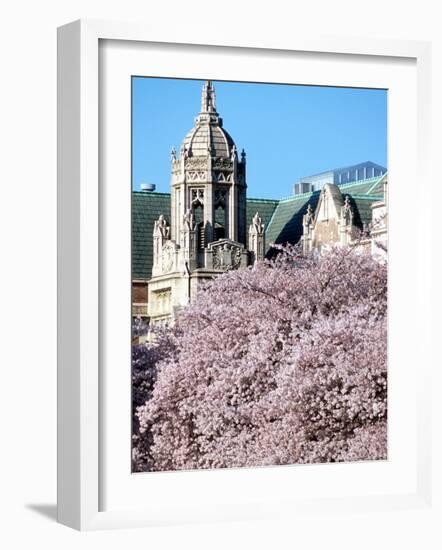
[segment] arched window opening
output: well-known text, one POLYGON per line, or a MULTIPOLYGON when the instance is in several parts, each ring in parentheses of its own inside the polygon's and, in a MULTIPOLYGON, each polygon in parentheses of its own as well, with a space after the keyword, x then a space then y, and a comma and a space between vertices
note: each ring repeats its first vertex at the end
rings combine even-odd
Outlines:
POLYGON ((193 210, 194 218, 197 230, 198 249, 204 249, 205 245, 205 238, 204 215, 204 209, 202 204, 199 201, 194 205, 193 210))
POLYGON ((215 209, 214 230, 214 240, 217 240, 226 238, 226 189, 217 189, 215 192, 215 200, 214 205, 215 209))
POLYGON ((225 210, 222 205, 218 205, 215 209, 215 213, 214 236, 214 240, 225 239, 225 210))

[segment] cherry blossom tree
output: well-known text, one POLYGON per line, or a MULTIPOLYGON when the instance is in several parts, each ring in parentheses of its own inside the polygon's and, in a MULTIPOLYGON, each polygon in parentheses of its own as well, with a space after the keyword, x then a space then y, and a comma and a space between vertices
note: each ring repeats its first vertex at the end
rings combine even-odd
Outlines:
POLYGON ((333 248, 319 256, 302 257, 297 247, 287 245, 270 261, 259 262, 252 268, 228 272, 208 283, 189 307, 185 308, 168 334, 153 345, 145 346, 134 373, 142 379, 146 369, 155 376, 141 392, 134 390, 137 421, 134 449, 134 462, 136 471, 252 466, 387 458, 387 350, 386 327, 387 295, 387 266, 356 248, 333 248))
MULTIPOLYGON (((165 360, 175 352, 171 333, 163 330, 157 330, 154 341, 144 344, 136 343, 132 345, 132 407, 133 471, 144 471, 149 470, 152 464, 149 451, 152 444, 151 433, 145 433, 141 436, 137 410, 151 398, 157 375, 157 366, 161 360, 165 360)), ((147 336, 147 327, 141 320, 136 320, 132 327, 132 333, 135 341, 138 336, 147 336)))

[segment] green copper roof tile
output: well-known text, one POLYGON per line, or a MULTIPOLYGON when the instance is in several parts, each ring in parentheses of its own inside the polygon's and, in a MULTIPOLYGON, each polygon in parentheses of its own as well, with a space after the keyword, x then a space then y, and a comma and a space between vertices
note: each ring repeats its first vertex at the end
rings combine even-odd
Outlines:
POLYGON ((278 200, 260 199, 248 198, 246 202, 246 226, 247 244, 248 242, 248 229, 253 217, 258 211, 266 229, 274 213, 277 208, 279 202, 278 200))
POLYGON ((162 213, 170 222, 170 194, 166 193, 161 193, 133 192, 132 197, 132 277, 136 279, 150 278, 151 274, 153 258, 153 244, 152 240, 154 223, 162 213))
POLYGON ((319 199, 320 192, 313 193, 308 193, 280 201, 271 221, 266 230, 266 241, 267 249, 273 244, 283 244, 287 242, 295 243, 299 241, 303 231, 302 222, 303 216, 307 210, 309 202, 314 210, 319 199))

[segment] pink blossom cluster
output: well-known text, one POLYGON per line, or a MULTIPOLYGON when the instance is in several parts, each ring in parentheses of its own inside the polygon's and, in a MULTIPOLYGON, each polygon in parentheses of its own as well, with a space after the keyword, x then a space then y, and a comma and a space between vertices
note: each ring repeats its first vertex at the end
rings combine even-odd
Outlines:
POLYGON ((387 346, 386 323, 387 301, 387 267, 367 254, 348 248, 334 248, 318 257, 302 257, 295 246, 285 246, 272 261, 258 262, 253 268, 228 272, 207 284, 192 304, 183 311, 167 336, 163 335, 155 344, 155 357, 149 356, 146 368, 155 373, 155 381, 144 404, 137 406, 137 429, 134 447, 134 467, 135 471, 231 467, 383 459, 387 457, 387 346))
MULTIPOLYGON (((149 455, 149 451, 152 441, 149 433, 140 434, 140 426, 137 412, 138 408, 151 398, 157 375, 157 366, 161 360, 164 360, 174 353, 174 347, 173 342, 168 333, 164 331, 157 331, 156 340, 147 344, 132 344, 132 440, 133 467, 134 471, 145 471, 149 469, 150 464, 149 455)), ((132 334, 136 336, 147 334, 147 325, 144 325, 142 321, 136 320, 132 327, 132 334)))

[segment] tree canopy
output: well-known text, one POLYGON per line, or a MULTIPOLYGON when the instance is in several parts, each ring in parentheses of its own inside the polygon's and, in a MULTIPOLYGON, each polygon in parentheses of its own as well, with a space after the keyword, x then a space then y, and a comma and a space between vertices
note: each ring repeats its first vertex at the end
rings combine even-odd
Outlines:
POLYGON ((303 257, 294 246, 285 246, 274 259, 258 263, 252 268, 227 272, 208 283, 189 306, 183 310, 170 330, 158 335, 155 342, 134 348, 135 366, 133 370, 135 426, 133 457, 135 471, 253 466, 357 460, 384 459, 387 455, 387 266, 356 248, 334 248, 318 256, 303 257))

